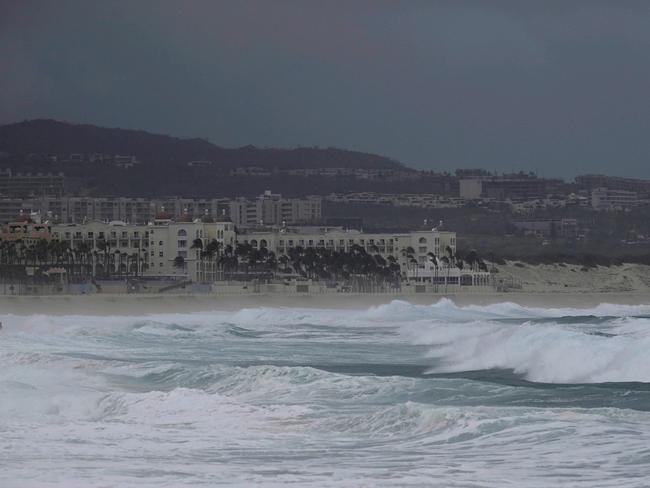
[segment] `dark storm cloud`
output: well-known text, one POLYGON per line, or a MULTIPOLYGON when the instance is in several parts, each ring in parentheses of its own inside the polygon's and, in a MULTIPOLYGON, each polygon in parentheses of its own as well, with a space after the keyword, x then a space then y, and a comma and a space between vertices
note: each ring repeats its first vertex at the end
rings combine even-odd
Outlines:
POLYGON ((542 174, 567 176, 590 171, 650 177, 648 128, 650 124, 650 2, 502 2, 252 1, 28 2, 0 2, 0 122, 36 117, 49 117, 114 126, 138 128, 179 135, 205 137, 226 147, 252 143, 260 146, 329 145, 379 152, 423 168, 484 167, 497 170, 536 169, 542 174))

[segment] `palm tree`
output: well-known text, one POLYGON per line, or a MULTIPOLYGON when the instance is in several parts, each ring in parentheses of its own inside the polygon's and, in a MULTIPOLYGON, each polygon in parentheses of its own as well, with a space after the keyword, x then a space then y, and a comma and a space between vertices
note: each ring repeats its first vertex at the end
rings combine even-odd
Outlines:
POLYGON ((173 261, 173 265, 175 268, 184 269, 185 265, 185 259, 182 257, 184 256, 176 256, 173 261))

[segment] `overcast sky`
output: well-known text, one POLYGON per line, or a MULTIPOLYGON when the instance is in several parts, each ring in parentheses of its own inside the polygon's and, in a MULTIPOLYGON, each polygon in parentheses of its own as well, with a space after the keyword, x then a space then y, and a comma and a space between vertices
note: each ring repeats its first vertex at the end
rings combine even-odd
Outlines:
POLYGON ((536 170, 543 176, 572 176, 590 171, 650 178, 650 1, 609 1, 506 2, 478 1, 245 1, 48 1, 0 0, 0 123, 44 117, 116 127, 135 128, 181 136, 200 136, 222 146, 334 146, 384 154, 416 167, 438 170, 477 166, 504 172, 513 169, 536 170))

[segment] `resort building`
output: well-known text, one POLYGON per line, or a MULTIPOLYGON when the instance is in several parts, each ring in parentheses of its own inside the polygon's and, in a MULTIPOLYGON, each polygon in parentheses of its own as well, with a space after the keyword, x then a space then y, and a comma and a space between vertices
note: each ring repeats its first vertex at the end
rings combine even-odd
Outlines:
MULTIPOLYGON (((67 276, 67 283, 82 284, 91 282, 99 289, 112 283, 126 283, 131 291, 141 286, 161 286, 163 291, 188 284, 209 289, 215 282, 256 280, 267 284, 278 271, 282 280, 311 280, 314 275, 304 276, 290 270, 291 278, 287 278, 287 272, 275 267, 249 270, 251 256, 271 256, 271 262, 281 262, 284 256, 295 260, 295 250, 304 257, 309 249, 324 249, 357 255, 362 260, 368 258, 378 266, 399 265, 389 286, 399 286, 399 276, 406 286, 413 286, 415 292, 440 291, 437 286, 444 285, 447 291, 457 290, 459 286, 484 286, 490 283, 489 272, 478 269, 478 260, 464 266, 456 261, 456 233, 431 227, 404 233, 370 233, 338 227, 296 226, 280 226, 250 230, 237 234, 236 226, 227 218, 216 222, 210 217, 194 219, 187 213, 176 219, 163 210, 149 224, 129 224, 122 221, 101 222, 97 221, 78 224, 57 224, 41 223, 37 213, 28 218, 22 215, 0 230, 0 241, 20 241, 20 247, 13 247, 18 253, 32 256, 32 274, 40 267, 43 274, 55 272, 67 276)), ((370 277, 357 273, 351 280, 356 283, 374 283, 370 277)), ((23 262, 25 258, 15 260, 17 265, 23 262)))
POLYGON ((40 218, 32 219, 25 215, 21 214, 14 218, 14 220, 0 227, 0 242, 20 241, 26 247, 34 245, 39 241, 44 240, 48 241, 52 240, 51 227, 48 223, 41 223, 40 218))
POLYGON ((252 231, 238 236, 238 241, 250 244, 257 249, 265 248, 279 256, 287 254, 291 248, 323 248, 340 251, 349 251, 354 246, 360 246, 370 254, 378 254, 384 257, 392 256, 396 258, 403 272, 410 267, 425 267, 431 259, 431 254, 438 258, 456 253, 456 233, 434 229, 413 231, 409 233, 366 233, 358 230, 346 229, 339 227, 278 227, 266 230, 252 231))
POLYGON ((117 276, 182 278, 192 281, 207 281, 216 279, 213 267, 206 267, 201 256, 203 249, 207 249, 211 241, 217 241, 220 247, 234 246, 236 242, 234 225, 230 222, 212 222, 208 219, 193 219, 187 215, 176 221, 172 220, 171 215, 161 211, 150 224, 127 224, 121 221, 103 222, 88 222, 84 224, 56 224, 51 226, 52 238, 65 243, 72 249, 81 249, 89 255, 88 259, 93 263, 93 276, 117 276))

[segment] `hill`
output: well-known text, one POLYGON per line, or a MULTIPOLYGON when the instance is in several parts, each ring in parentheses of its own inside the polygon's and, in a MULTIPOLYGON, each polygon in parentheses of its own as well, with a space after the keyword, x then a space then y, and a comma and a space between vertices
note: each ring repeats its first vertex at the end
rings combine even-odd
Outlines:
POLYGON ((72 154, 132 155, 140 162, 157 166, 184 165, 191 161, 210 161, 212 165, 223 170, 251 166, 272 169, 355 168, 368 169, 407 169, 401 164, 388 158, 372 154, 332 148, 323 149, 302 147, 291 149, 273 149, 248 146, 232 149, 220 147, 202 139, 184 139, 142 131, 77 124, 45 119, 38 119, 0 126, 0 153, 4 153, 13 161, 26 164, 26 156, 31 154, 30 162, 40 161, 32 155, 57 155, 60 162, 72 154))

